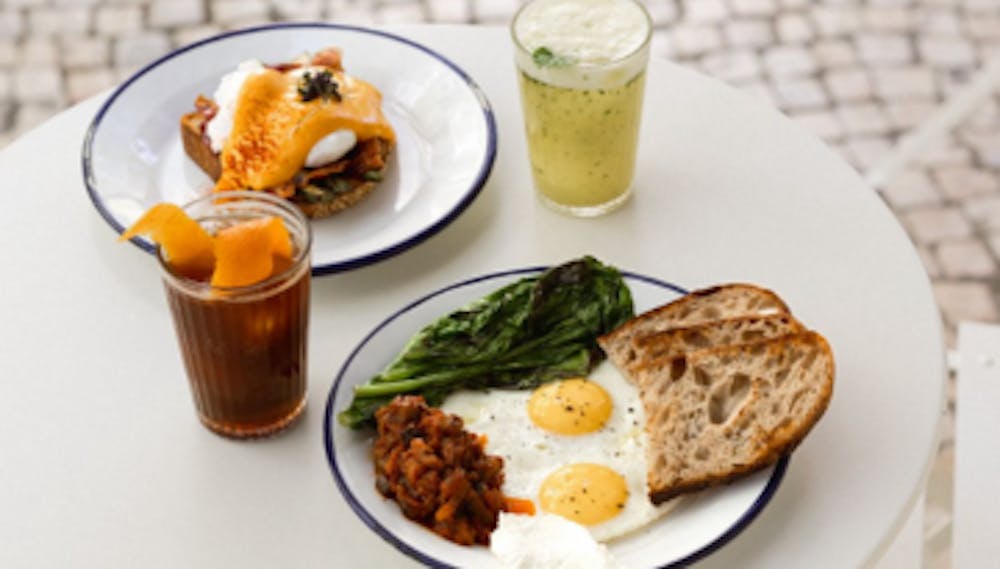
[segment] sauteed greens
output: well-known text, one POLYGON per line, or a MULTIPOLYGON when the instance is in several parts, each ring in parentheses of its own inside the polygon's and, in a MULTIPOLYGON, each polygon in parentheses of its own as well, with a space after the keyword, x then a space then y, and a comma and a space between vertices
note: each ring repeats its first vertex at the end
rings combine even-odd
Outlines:
POLYGON ((530 388, 551 380, 586 374, 604 357, 595 339, 635 316, 631 294, 617 270, 589 256, 548 269, 539 275, 521 279, 445 316, 418 332, 389 366, 366 384, 357 387, 351 406, 337 416, 342 425, 355 428, 372 425, 375 411, 399 394, 420 394, 431 405, 438 405, 452 392, 461 389, 501 388, 518 389, 530 388))

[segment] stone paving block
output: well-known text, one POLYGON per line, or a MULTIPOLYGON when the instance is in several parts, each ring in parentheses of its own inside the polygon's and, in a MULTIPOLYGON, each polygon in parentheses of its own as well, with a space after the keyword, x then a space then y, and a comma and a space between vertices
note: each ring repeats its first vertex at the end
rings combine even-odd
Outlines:
POLYGON ((780 16, 775 23, 778 37, 783 43, 790 44, 796 44, 809 42, 814 39, 816 35, 811 23, 806 16, 796 13, 787 13, 780 16))
POLYGON ((673 45, 678 55, 689 57, 697 56, 719 48, 722 43, 721 36, 717 28, 709 26, 684 26, 676 29, 673 34, 673 45))
POLYGON ((901 6, 868 6, 862 13, 862 26, 865 30, 875 32, 910 32, 915 26, 914 11, 907 7, 901 6))
MULTIPOLYGON (((12 100, 13 88, 13 81, 11 72, 6 70, 0 70, 0 102, 4 102, 4 109, 9 110, 10 104, 6 102, 12 100)), ((2 130, 6 125, 5 121, 0 120, 0 130, 2 130)), ((0 117, 5 117, 5 114, 0 113, 0 117)))
POLYGON ((855 40, 860 59, 864 62, 875 67, 882 66, 902 65, 912 61, 914 54, 908 37, 904 35, 870 34, 856 35, 855 40))
MULTIPOLYGON (((518 0, 474 0, 473 7, 473 12, 477 20, 485 23, 504 24, 509 23, 519 6, 518 0)), ((415 18, 420 18, 422 17, 411 11, 415 18)))
POLYGON ((993 254, 995 258, 1000 259, 1000 232, 996 232, 989 235, 988 239, 988 243, 993 254))
POLYGON ((881 191, 883 196, 889 205, 899 212, 916 207, 927 206, 934 206, 942 204, 943 200, 933 183, 929 175, 922 169, 906 169, 889 181, 881 191))
POLYGON ((970 166, 947 166, 933 170, 933 175, 944 195, 954 200, 962 200, 969 197, 996 192, 1000 190, 1000 186, 995 173, 987 170, 970 166))
POLYGON ((792 45, 780 45, 764 51, 763 62, 765 67, 772 77, 780 78, 810 75, 817 71, 819 67, 815 57, 810 51, 804 47, 792 45))
POLYGON ((76 103, 115 85, 117 81, 114 73, 109 68, 97 68, 72 71, 67 74, 66 81, 67 94, 70 103, 76 103))
POLYGON ((141 6, 104 6, 97 9, 94 19, 94 25, 96 33, 103 36, 119 36, 137 33, 143 29, 143 14, 141 6))
POLYGON ((186 27, 176 30, 171 36, 173 45, 178 47, 190 44, 218 34, 223 31, 220 26, 211 24, 204 24, 191 27, 186 27))
POLYGON ((872 71, 877 94, 884 100, 888 101, 933 100, 937 94, 935 76, 933 72, 926 68, 915 66, 894 68, 877 68, 872 71))
POLYGON ((106 66, 110 61, 110 50, 109 41, 103 37, 83 36, 64 36, 59 39, 59 56, 61 64, 69 70, 106 66))
POLYGON ((1000 231, 1000 196, 982 196, 975 198, 965 200, 962 205, 963 212, 972 220, 976 227, 992 231, 1000 231))
POLYGON ((91 26, 92 12, 86 8, 46 8, 33 8, 28 14, 28 25, 32 33, 36 35, 49 36, 68 33, 81 34, 88 32, 91 26))
MULTIPOLYGON (((149 5, 147 15, 148 23, 151 28, 174 28, 182 26, 197 26, 206 22, 206 6, 204 0, 152 0, 149 5)), ((282 6, 288 6, 289 2, 282 2, 282 6)))
POLYGON ((870 99, 873 91, 872 84, 867 71, 863 68, 843 68, 829 71, 823 78, 825 85, 835 100, 842 103, 852 103, 870 99))
POLYGON ((916 249, 926 272, 931 279, 936 279, 940 277, 941 273, 940 267, 933 253, 925 247, 917 247, 916 249))
POLYGON ((13 66, 18 61, 19 53, 19 49, 15 42, 10 42, 0 41, 0 68, 13 66))
POLYGON ((235 22, 242 22, 251 19, 267 19, 269 15, 269 4, 264 0, 212 0, 210 6, 210 13, 213 21, 223 25, 229 25, 235 22))
POLYGON ((779 3, 781 7, 787 9, 792 10, 796 10, 808 7, 814 0, 780 0, 779 3))
POLYGON ((884 106, 891 123, 896 130, 908 130, 916 126, 932 114, 937 107, 935 103, 931 101, 906 101, 900 102, 890 101, 884 106))
MULTIPOLYGON (((376 9, 375 14, 376 22, 380 24, 396 24, 420 22, 426 21, 427 18, 424 12, 422 4, 400 4, 390 4, 384 5, 376 9)), ((502 13, 498 12, 482 16, 480 21, 489 24, 500 24, 510 21, 512 13, 502 13)))
POLYGON ((965 166, 973 163, 973 152, 967 148, 956 144, 949 136, 948 139, 932 145, 927 148, 917 157, 916 162, 936 168, 946 166, 965 166))
POLYGON ((282 21, 318 21, 323 19, 324 14, 323 10, 324 6, 322 0, 271 0, 271 10, 277 20, 282 21))
POLYGON ((248 16, 250 17, 235 19, 231 20, 222 25, 224 31, 230 31, 239 30, 273 24, 273 20, 268 16, 248 16))
POLYGON ((643 0, 652 21, 654 27, 662 27, 677 22, 680 18, 680 10, 675 2, 667 2, 660 0, 643 0))
POLYGON ((822 108, 828 105, 829 99, 819 82, 813 79, 796 79, 776 82, 773 86, 775 98, 780 108, 787 111, 805 110, 822 108))
POLYGON ((893 145, 887 137, 881 136, 863 136, 855 138, 849 138, 844 146, 847 153, 846 156, 851 163, 862 172, 866 171, 884 159, 891 152, 893 145))
POLYGON ((996 13, 997 7, 995 0, 962 0, 962 5, 966 10, 968 12, 973 14, 980 13, 996 13))
POLYGON ((816 28, 821 36, 827 38, 839 37, 856 33, 860 27, 861 19, 859 7, 854 5, 822 5, 812 9, 810 14, 816 28))
POLYGON ((922 58, 933 65, 943 67, 972 67, 978 62, 975 48, 971 43, 957 36, 953 37, 923 36, 918 39, 919 52, 922 58))
POLYGON ((685 21, 697 23, 710 23, 721 22, 727 19, 729 15, 729 11, 726 3, 722 0, 681 0, 682 7, 685 21))
POLYGON ((327 4, 326 8, 327 18, 331 21, 336 23, 356 25, 371 25, 375 23, 375 19, 373 11, 369 4, 362 4, 351 2, 347 0, 330 0, 327 4))
POLYGON ((813 51, 821 67, 828 68, 834 68, 853 65, 858 61, 857 54, 852 44, 845 40, 828 40, 814 45, 813 51))
POLYGON ((43 6, 48 4, 48 0, 6 0, 3 5, 6 8, 10 9, 29 8, 43 6))
POLYGON ((63 101, 63 87, 62 76, 58 68, 54 65, 33 65, 29 67, 23 67, 14 71, 14 94, 15 98, 25 104, 40 102, 50 105, 60 105, 63 101))
POLYGON ((959 208, 951 206, 942 208, 921 208, 902 213, 901 218, 914 240, 921 244, 928 244, 948 240, 968 238, 974 233, 971 225, 959 208))
POLYGON ((968 135, 987 134, 995 131, 1000 130, 1000 107, 995 100, 987 100, 966 119, 959 129, 963 135, 968 135))
POLYGON ((992 322, 997 320, 1000 314, 990 288, 987 284, 979 282, 941 281, 933 284, 934 295, 946 318, 953 323, 965 320, 984 321, 992 322))
POLYGON ((14 119, 14 133, 19 136, 36 127, 56 114, 61 107, 61 103, 32 103, 20 105, 15 114, 14 119))
POLYGON ((981 241, 972 239, 941 243, 938 248, 937 255, 942 269, 946 277, 955 278, 969 277, 976 278, 985 278, 993 276, 997 271, 997 265, 989 251, 981 241))
POLYGON ((863 103, 841 106, 836 109, 836 113, 844 125, 849 136, 860 135, 886 135, 891 129, 891 124, 879 105, 872 103, 863 103))
POLYGON ((21 37, 25 30, 24 16, 21 11, 5 9, 0 9, 0 41, 8 41, 15 40, 21 37))
POLYGON ((744 82, 761 76, 762 67, 756 53, 749 51, 722 51, 707 55, 701 59, 700 66, 703 71, 716 78, 729 82, 744 82))
POLYGON ((843 124, 835 114, 827 110, 821 110, 819 111, 808 111, 796 113, 792 117, 796 122, 803 126, 813 134, 818 137, 826 141, 837 141, 844 137, 845 131, 843 124))
POLYGON ((472 15, 470 0, 429 0, 428 4, 429 16, 431 21, 443 23, 459 23, 470 22, 472 15))
POLYGON ((41 65, 45 66, 54 65, 58 59, 58 55, 55 43, 52 39, 46 38, 33 38, 27 40, 21 44, 18 53, 18 60, 21 65, 41 65))
POLYGON ((730 0, 730 4, 735 13, 740 16, 759 17, 767 17, 772 16, 777 12, 778 6, 776 0, 730 0))
POLYGON ((774 42, 774 34, 770 23, 766 20, 731 20, 724 26, 724 33, 727 43, 731 46, 739 48, 758 48, 770 45, 774 42))
POLYGON ((171 49, 170 39, 165 32, 155 31, 147 31, 138 34, 122 37, 115 40, 114 45, 114 62, 117 67, 123 68, 144 65, 165 54, 171 49))
POLYGON ((753 81, 748 83, 737 85, 738 89, 752 98, 769 107, 773 107, 777 106, 775 95, 771 89, 766 83, 758 81, 753 81))
POLYGON ((918 29, 923 34, 935 34, 945 36, 952 36, 961 34, 963 28, 961 19, 957 16, 957 10, 953 7, 937 8, 929 7, 917 12, 916 16, 918 20, 918 29))
MULTIPOLYGON (((7 132, 12 129, 14 116, 16 107, 13 103, 7 102, 0 102, 0 133, 7 132)), ((3 140, 0 140, 0 144, 2 144, 3 140)), ((0 136, 4 136, 1 133, 0 136)))
POLYGON ((968 31, 969 35, 973 38, 980 40, 995 40, 1000 39, 1000 15, 994 14, 989 15, 973 14, 968 14, 964 19, 964 29, 968 31))

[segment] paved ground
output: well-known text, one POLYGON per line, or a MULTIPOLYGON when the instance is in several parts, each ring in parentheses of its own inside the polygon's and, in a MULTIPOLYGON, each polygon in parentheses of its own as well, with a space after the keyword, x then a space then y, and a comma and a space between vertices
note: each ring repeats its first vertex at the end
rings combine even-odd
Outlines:
MULTIPOLYGON (((990 57, 1000 57, 1000 0, 645 0, 655 22, 654 53, 697 68, 780 108, 828 143, 864 173, 894 149, 902 135, 929 116, 973 76, 990 57)), ((119 82, 145 62, 178 46, 226 29, 279 20, 327 20, 364 25, 403 22, 506 23, 520 2, 511 0, 0 0, 0 147, 64 107, 119 82)), ((946 327, 948 346, 954 346, 954 324, 962 319, 1000 322, 1000 101, 997 93, 879 191, 911 236, 928 270, 946 327)), ((927 565, 934 568, 949 567, 950 485, 953 460, 953 397, 927 503, 927 565)))

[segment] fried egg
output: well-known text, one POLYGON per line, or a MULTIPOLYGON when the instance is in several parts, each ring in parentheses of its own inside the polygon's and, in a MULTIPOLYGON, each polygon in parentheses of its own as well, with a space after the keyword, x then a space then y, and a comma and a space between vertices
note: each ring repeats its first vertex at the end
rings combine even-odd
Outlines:
POLYGON ((503 492, 509 496, 533 500, 538 511, 551 513, 585 526, 596 540, 604 542, 641 528, 664 514, 671 506, 671 501, 658 507, 650 503, 647 495, 645 450, 647 443, 644 415, 637 388, 625 381, 611 363, 603 362, 587 378, 576 378, 544 384, 533 391, 494 390, 479 392, 459 392, 450 396, 441 407, 444 411, 462 417, 466 430, 486 436, 488 453, 501 456, 505 460, 503 492))

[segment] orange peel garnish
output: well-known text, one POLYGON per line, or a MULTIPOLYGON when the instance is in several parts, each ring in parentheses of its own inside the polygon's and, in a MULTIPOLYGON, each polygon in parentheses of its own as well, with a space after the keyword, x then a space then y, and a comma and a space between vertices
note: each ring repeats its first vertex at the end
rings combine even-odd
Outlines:
POLYGON ((120 236, 120 241, 128 240, 137 235, 146 235, 160 246, 171 269, 189 278, 201 280, 208 279, 213 286, 222 287, 248 286, 262 281, 291 266, 293 250, 291 237, 283 221, 276 216, 246 221, 221 229, 213 237, 196 221, 191 218, 179 206, 162 203, 154 206, 120 236))
POLYGON ((203 278, 211 274, 216 262, 212 238, 204 228, 190 217, 177 205, 166 203, 160 203, 151 208, 120 236, 119 241, 128 240, 138 235, 146 235, 161 247, 168 262, 174 270, 192 278, 203 278))
POLYGON ((215 236, 216 265, 211 281, 212 286, 225 287, 247 286, 265 280, 275 272, 275 258, 289 260, 292 252, 290 236, 281 219, 277 217, 257 219, 237 224, 221 230, 215 236))

